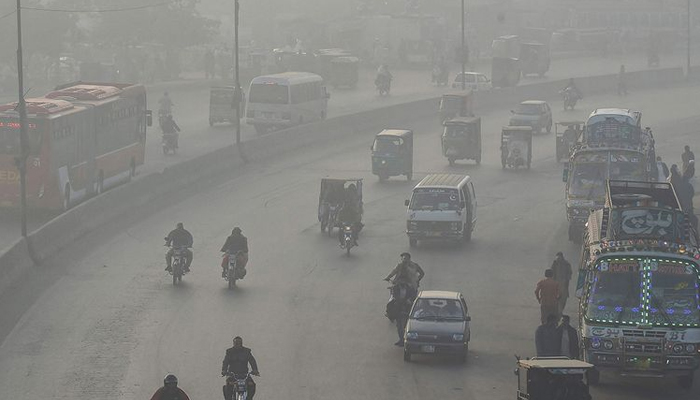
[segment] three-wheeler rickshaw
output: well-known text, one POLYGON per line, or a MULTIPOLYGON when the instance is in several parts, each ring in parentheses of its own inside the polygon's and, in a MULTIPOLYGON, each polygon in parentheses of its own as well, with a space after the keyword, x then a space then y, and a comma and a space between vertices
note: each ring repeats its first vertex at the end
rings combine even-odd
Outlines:
POLYGON ((210 92, 209 119, 209 125, 212 126, 216 123, 225 122, 234 123, 236 118, 244 116, 245 104, 245 97, 241 89, 240 96, 239 110, 237 111, 235 105, 235 86, 219 86, 217 87, 211 87, 210 92))
POLYGON ((582 132, 585 123, 581 121, 561 121, 555 123, 556 153, 557 161, 563 160, 568 161, 571 149, 576 143, 582 132))
POLYGON ((530 170, 532 155, 532 127, 526 126, 503 126, 501 134, 501 155, 502 167, 505 169, 507 167, 516 169, 520 167, 525 167, 530 170))
POLYGON ((359 58, 352 56, 341 56, 333 58, 330 62, 329 83, 335 88, 356 88, 359 78, 359 58))
POLYGON ((456 160, 468 159, 475 160, 476 164, 480 164, 481 160, 481 119, 478 117, 458 117, 443 122, 444 128, 442 139, 442 149, 443 155, 447 158, 450 165, 454 165, 456 160))
POLYGON ((592 400, 589 390, 588 374, 593 372, 594 365, 582 361, 570 359, 566 357, 535 357, 530 359, 518 359, 515 373, 518 378, 517 400, 592 400))
POLYGON ((321 224, 321 232, 327 231, 330 237, 335 227, 339 227, 339 223, 337 218, 341 208, 347 204, 356 208, 359 212, 361 222, 363 210, 362 189, 362 178, 348 178, 344 179, 338 178, 322 178, 321 183, 318 207, 318 219, 321 224))
POLYGON ((376 135, 373 145, 370 147, 371 151, 372 173, 378 176, 380 181, 384 181, 390 177, 395 176, 405 175, 408 181, 412 180, 413 164, 413 133, 411 130, 397 129, 385 129, 376 135))

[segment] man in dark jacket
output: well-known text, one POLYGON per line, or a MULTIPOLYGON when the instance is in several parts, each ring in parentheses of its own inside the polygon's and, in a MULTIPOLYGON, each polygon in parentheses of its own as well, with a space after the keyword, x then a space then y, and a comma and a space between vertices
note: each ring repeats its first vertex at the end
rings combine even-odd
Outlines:
POLYGON ((547 316, 546 322, 538 327, 535 334, 536 352, 538 357, 556 356, 560 355, 561 347, 559 333, 556 326, 557 316, 553 314, 547 316))
POLYGON ((235 227, 230 235, 226 240, 220 251, 228 254, 224 256, 221 266, 223 270, 222 273, 222 277, 226 277, 226 270, 229 260, 229 255, 238 255, 237 263, 240 263, 236 266, 245 269, 248 261, 248 242, 246 237, 242 235, 242 231, 239 227, 235 227))
POLYGON ((168 374, 164 379, 164 385, 155 392, 151 398, 151 400, 190 400, 188 396, 182 389, 178 387, 178 380, 176 376, 172 374, 168 374))
POLYGON ((683 176, 687 176, 691 179, 694 175, 694 159, 695 161, 694 153, 690 149, 690 145, 684 145, 684 151, 681 156, 682 160, 682 168, 681 172, 683 176))
POLYGON ((562 313, 565 307, 569 294, 569 285, 572 274, 572 269, 571 265, 564 257, 562 252, 557 252, 554 260, 550 269, 553 271, 553 279, 559 283, 559 299, 558 297, 559 312, 562 313))
POLYGON ((193 257, 193 253, 188 249, 193 246, 193 238, 190 232, 185 229, 183 223, 179 222, 173 231, 171 231, 165 239, 166 241, 166 246, 172 247, 166 254, 167 271, 171 271, 172 257, 174 252, 174 248, 180 247, 184 250, 186 257, 186 263, 184 269, 188 273, 193 257))
POLYGON ((577 330, 570 325, 570 317, 567 315, 562 315, 561 324, 557 327, 558 339, 560 343, 560 349, 559 354, 570 358, 571 359, 579 359, 579 343, 577 330))
MULTIPOLYGON (((233 347, 227 349, 222 365, 222 377, 231 374, 238 376, 247 375, 249 371, 248 364, 252 370, 251 375, 259 376, 258 366, 256 361, 252 354, 251 349, 243 347, 242 337, 238 336, 233 339, 233 347)), ((231 385, 231 380, 227 379, 227 383, 223 387, 224 400, 231 400, 233 396, 233 385, 231 385)), ((247 381, 248 391, 248 400, 253 400, 256 388, 255 382, 250 377, 247 381)))

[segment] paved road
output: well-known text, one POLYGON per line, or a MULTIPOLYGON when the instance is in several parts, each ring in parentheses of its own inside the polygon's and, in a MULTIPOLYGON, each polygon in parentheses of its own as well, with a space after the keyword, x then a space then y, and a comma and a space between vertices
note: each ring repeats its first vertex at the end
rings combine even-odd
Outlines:
MULTIPOLYGON (((180 141, 181 151, 179 155, 163 157, 161 149, 160 138, 156 128, 151 129, 147 142, 146 165, 139 169, 139 173, 143 174, 154 171, 160 171, 169 165, 200 155, 233 142, 234 134, 232 126, 226 125, 208 126, 208 110, 209 82, 202 80, 200 84, 182 84, 188 82, 159 83, 149 87, 149 96, 151 107, 157 108, 157 100, 162 94, 162 90, 168 90, 176 104, 174 114, 183 131, 180 141)), ((357 90, 333 90, 329 109, 329 117, 357 112, 438 95, 449 89, 435 87, 431 85, 429 71, 394 71, 395 79, 390 97, 382 98, 377 96, 373 85, 374 71, 363 70, 357 90)), ((615 73, 621 63, 626 64, 629 71, 646 68, 646 58, 641 55, 629 55, 604 59, 597 57, 570 58, 553 60, 550 71, 544 79, 532 77, 524 79, 521 84, 539 83, 548 80, 564 79, 574 76, 588 76, 615 73)), ((0 249, 8 246, 19 237, 19 214, 6 212, 0 215, 0 249)), ((29 231, 36 229, 52 217, 43 213, 29 215, 29 231)), ((672 57, 663 60, 664 66, 683 65, 682 57, 672 57)), ((243 124, 242 140, 248 140, 256 135, 251 127, 243 124)), ((477 64, 474 69, 490 75, 490 64, 484 61, 477 64)), ((457 72, 453 69, 451 76, 457 72)))
MULTIPOLYGON (((39 273, 0 299, 0 386, 5 397, 16 399, 147 399, 167 372, 175 372, 193 399, 220 397, 220 362, 232 336, 241 335, 257 357, 263 377, 257 379, 260 399, 295 397, 306 399, 376 398, 381 399, 504 399, 514 397, 513 354, 531 355, 539 313, 533 293, 534 285, 557 250, 576 261, 579 249, 566 241, 560 164, 555 162, 553 135, 537 136, 534 141, 534 162, 531 171, 502 171, 498 154, 498 129, 509 118, 505 108, 483 115, 484 160, 481 166, 466 164, 449 167, 439 151, 439 130, 434 121, 403 121, 416 131, 415 180, 432 171, 466 172, 474 177, 479 201, 479 224, 472 243, 462 248, 445 245, 425 245, 411 251, 427 272, 423 288, 464 291, 473 319, 469 360, 464 366, 448 361, 419 358, 412 364, 403 363, 400 349, 394 347, 395 329, 382 315, 387 293, 382 278, 396 262, 400 252, 408 250, 403 202, 415 182, 395 179, 380 185, 368 170, 367 146, 374 131, 336 144, 334 151, 322 155, 299 153, 267 165, 251 164, 217 184, 207 184, 156 203, 82 240, 40 269, 39 273), (324 175, 365 177, 365 228, 358 247, 346 258, 335 240, 320 234, 315 214, 320 178, 324 175), (163 267, 162 236, 180 220, 195 234, 194 271, 181 287, 172 287, 163 267), (220 277, 218 250, 232 226, 239 225, 250 238, 251 255, 249 275, 235 291, 228 291, 220 277)), ((620 104, 645 111, 645 123, 654 127, 660 154, 669 160, 678 159, 682 145, 692 138, 699 119, 694 104, 697 87, 639 93, 623 100, 615 97, 586 98, 575 112, 557 112, 556 119, 583 117, 594 106, 620 104)), ((604 375, 603 385, 595 390, 595 399, 697 399, 700 389, 684 392, 671 381, 625 381, 604 375)), ((575 305, 570 302, 568 312, 575 316, 575 305)))

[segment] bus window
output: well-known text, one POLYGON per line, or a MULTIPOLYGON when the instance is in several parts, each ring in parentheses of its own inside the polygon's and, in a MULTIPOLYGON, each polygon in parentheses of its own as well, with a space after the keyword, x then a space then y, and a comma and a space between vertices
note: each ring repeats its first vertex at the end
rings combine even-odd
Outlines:
POLYGON ((287 86, 285 86, 274 84, 253 84, 250 89, 249 100, 250 103, 286 104, 288 103, 289 95, 289 91, 287 86))

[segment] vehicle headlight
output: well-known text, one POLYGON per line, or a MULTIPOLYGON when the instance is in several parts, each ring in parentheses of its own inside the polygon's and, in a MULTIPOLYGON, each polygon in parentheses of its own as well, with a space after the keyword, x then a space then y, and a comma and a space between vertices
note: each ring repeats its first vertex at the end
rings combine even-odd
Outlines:
POLYGON ((686 344, 685 349, 686 352, 688 353, 692 353, 696 352, 697 348, 695 344, 686 344))
POLYGON ((381 160, 381 164, 384 165, 386 164, 386 160, 381 160))
POLYGON ((462 225, 461 221, 456 221, 458 222, 452 222, 451 225, 451 229, 457 231, 461 229, 462 225))
POLYGON ((684 348, 685 347, 681 344, 675 344, 673 347, 673 352, 675 353, 679 353, 683 352, 684 348))
POLYGON ((453 334, 452 337, 453 341, 463 341, 464 339, 464 334, 453 334))
POLYGON ((611 350, 615 347, 614 346, 613 342, 609 340, 605 340, 603 343, 603 347, 607 350, 611 350))
POLYGON ((418 333, 416 332, 407 332, 406 335, 406 339, 410 340, 414 340, 418 339, 418 333))
POLYGON ((599 349, 601 347, 601 343, 600 340, 596 339, 592 339, 590 343, 591 348, 595 349, 599 349))

